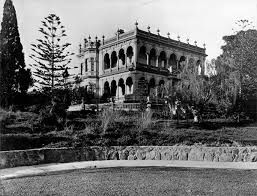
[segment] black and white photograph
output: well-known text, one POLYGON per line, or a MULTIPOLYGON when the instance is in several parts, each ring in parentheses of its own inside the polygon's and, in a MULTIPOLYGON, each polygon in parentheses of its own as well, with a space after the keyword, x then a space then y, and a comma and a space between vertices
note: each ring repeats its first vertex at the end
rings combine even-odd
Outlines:
POLYGON ((257 0, 251 0, 76 0, 0 0, 0 196, 183 196, 235 195, 242 196, 257 195, 257 0))

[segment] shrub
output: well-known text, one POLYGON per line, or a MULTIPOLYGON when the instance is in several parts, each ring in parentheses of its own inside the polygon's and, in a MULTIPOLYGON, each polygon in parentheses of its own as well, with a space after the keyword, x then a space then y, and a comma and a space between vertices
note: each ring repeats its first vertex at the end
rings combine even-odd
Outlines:
POLYGON ((47 135, 41 135, 23 134, 5 134, 1 135, 0 149, 1 151, 16 150, 23 150, 27 149, 40 148, 45 146, 51 143, 57 143, 63 141, 67 141, 70 139, 68 138, 62 137, 58 137, 47 135))
POLYGON ((143 130, 149 128, 151 128, 152 122, 152 117, 153 113, 151 111, 147 112, 148 111, 144 112, 143 112, 141 116, 137 119, 137 122, 136 122, 139 129, 139 130, 143 130))
POLYGON ((103 131, 104 134, 107 130, 108 129, 115 128, 115 122, 120 121, 118 120, 122 118, 122 116, 121 112, 109 109, 105 109, 107 110, 104 110, 100 113, 99 118, 101 122, 101 128, 103 131))
POLYGON ((130 135, 123 135, 123 136, 117 139, 117 144, 120 146, 126 146, 133 145, 133 140, 130 135))

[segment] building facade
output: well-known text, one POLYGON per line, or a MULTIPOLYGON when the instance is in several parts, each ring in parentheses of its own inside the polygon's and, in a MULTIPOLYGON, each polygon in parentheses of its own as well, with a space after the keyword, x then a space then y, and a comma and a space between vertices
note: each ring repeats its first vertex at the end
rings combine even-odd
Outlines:
POLYGON ((149 26, 148 31, 144 31, 138 28, 136 22, 136 28, 130 31, 126 32, 122 30, 118 30, 115 37, 107 39, 103 36, 101 41, 96 37, 93 41, 90 37, 84 40, 84 45, 80 45, 78 57, 80 62, 80 73, 82 80, 82 86, 95 85, 98 93, 98 97, 105 97, 112 98, 117 102, 121 102, 138 101, 141 97, 143 90, 145 95, 158 92, 154 90, 159 86, 174 82, 182 69, 192 69, 197 75, 199 70, 204 74, 204 64, 206 56, 205 49, 188 43, 184 43, 179 40, 174 40, 169 37, 160 36, 158 29, 156 34, 150 32, 149 26))

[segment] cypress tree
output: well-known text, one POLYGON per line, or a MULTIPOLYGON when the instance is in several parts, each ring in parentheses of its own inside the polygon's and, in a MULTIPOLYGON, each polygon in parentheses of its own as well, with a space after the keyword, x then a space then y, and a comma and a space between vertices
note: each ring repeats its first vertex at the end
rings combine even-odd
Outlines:
POLYGON ((26 92, 29 86, 32 82, 30 71, 25 69, 24 53, 22 52, 23 48, 20 39, 17 22, 16 13, 12 0, 6 0, 4 5, 3 18, 1 25, 0 38, 0 72, 0 105, 3 107, 7 107, 12 103, 11 99, 16 91, 26 92), (26 77, 26 80, 23 78, 26 77))

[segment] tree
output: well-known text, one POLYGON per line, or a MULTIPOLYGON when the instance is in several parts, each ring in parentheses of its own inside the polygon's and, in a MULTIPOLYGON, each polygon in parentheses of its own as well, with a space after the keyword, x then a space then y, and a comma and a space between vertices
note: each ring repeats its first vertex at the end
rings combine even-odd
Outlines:
POLYGON ((32 83, 31 73, 29 69, 25 69, 25 65, 22 43, 21 45, 17 22, 16 13, 14 6, 11 0, 6 0, 4 6, 3 19, 1 24, 0 41, 0 84, 0 105, 7 108, 11 103, 11 98, 13 97, 13 93, 20 92, 25 93, 29 87, 32 83))
POLYGON ((35 68, 35 70, 33 73, 36 78, 37 83, 44 88, 49 89, 53 92, 54 88, 59 88, 64 86, 66 79, 64 76, 64 72, 67 72, 68 67, 67 67, 71 60, 70 56, 74 54, 66 51, 67 47, 71 45, 70 43, 63 43, 61 39, 68 35, 66 35, 64 27, 61 23, 60 18, 54 14, 50 14, 49 16, 45 17, 42 22, 42 26, 39 30, 43 37, 42 39, 37 39, 37 44, 31 44, 32 48, 33 54, 30 55, 34 62, 31 66, 35 68))
POLYGON ((247 24, 247 20, 242 20, 238 22, 241 23, 242 30, 236 32, 236 34, 222 37, 226 44, 222 47, 223 53, 217 59, 217 64, 216 62, 217 69, 217 73, 220 78, 220 82, 224 87, 228 89, 228 94, 233 95, 233 104, 239 113, 244 111, 248 107, 244 107, 250 97, 257 95, 257 31, 253 29, 246 30, 247 24))
POLYGON ((180 75, 180 80, 176 86, 175 89, 176 95, 176 99, 180 100, 182 104, 182 105, 186 106, 185 109, 189 110, 187 109, 194 107, 197 111, 201 118, 203 114, 209 103, 215 102, 215 95, 214 97, 212 86, 213 88, 213 81, 208 77, 204 75, 199 75, 194 71, 189 70, 186 68, 184 69, 183 69, 180 75))

